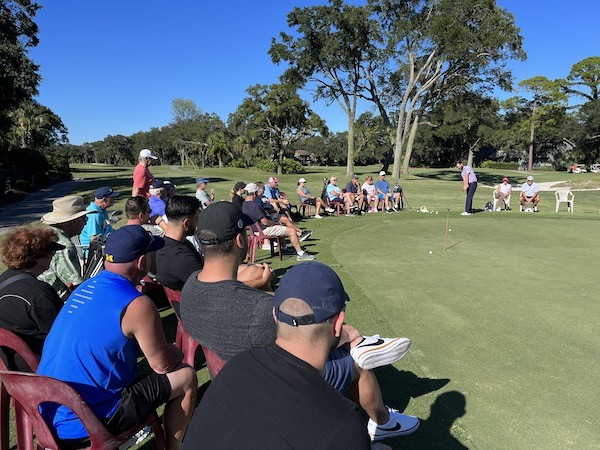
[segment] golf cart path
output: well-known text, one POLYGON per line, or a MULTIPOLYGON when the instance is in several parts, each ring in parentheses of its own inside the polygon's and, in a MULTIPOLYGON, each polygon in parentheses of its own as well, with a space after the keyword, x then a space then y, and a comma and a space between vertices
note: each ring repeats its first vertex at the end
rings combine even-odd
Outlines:
POLYGON ((32 222, 39 221, 42 215, 52 210, 52 202, 57 198, 70 194, 74 191, 79 191, 89 180, 74 180, 53 185, 35 192, 19 202, 0 206, 0 234, 4 233, 10 227, 24 224, 32 222))

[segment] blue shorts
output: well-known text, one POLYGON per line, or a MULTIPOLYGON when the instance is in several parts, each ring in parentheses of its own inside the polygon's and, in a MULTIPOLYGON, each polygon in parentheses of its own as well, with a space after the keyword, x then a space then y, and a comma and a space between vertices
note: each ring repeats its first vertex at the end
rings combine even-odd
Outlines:
POLYGON ((386 194, 378 194, 378 196, 379 200, 383 200, 386 196, 386 194))
POLYGON ((339 197, 335 197, 334 199, 330 199, 329 202, 332 203, 339 203, 344 202, 342 201, 344 200, 339 197))
POLYGON ((323 373, 323 377, 331 386, 342 394, 345 395, 354 375, 355 366, 354 365, 354 361, 350 354, 349 350, 341 346, 329 354, 323 373))

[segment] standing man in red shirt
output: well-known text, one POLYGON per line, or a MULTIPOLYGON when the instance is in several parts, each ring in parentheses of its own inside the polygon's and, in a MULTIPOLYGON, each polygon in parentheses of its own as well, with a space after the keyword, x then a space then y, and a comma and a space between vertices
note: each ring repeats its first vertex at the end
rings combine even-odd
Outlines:
POLYGON ((142 196, 149 197, 149 188, 154 180, 154 177, 148 168, 153 160, 159 159, 153 155, 149 149, 144 149, 140 151, 139 158, 139 162, 135 168, 133 174, 133 181, 132 198, 139 195, 142 196))

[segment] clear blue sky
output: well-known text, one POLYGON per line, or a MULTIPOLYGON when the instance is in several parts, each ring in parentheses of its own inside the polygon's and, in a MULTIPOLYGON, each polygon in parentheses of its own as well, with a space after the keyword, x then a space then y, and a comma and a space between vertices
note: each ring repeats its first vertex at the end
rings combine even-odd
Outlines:
MULTIPOLYGON (((323 4, 326 0, 300 0, 293 2, 282 0, 161 1, 155 0, 105 0, 101 2, 41 0, 43 7, 38 14, 40 44, 30 54, 41 67, 42 81, 38 100, 60 116, 69 130, 69 140, 75 144, 99 140, 110 134, 129 134, 168 124, 171 119, 171 101, 177 97, 192 99, 204 112, 217 114, 224 120, 244 100, 246 88, 256 83, 269 84, 277 82, 283 68, 273 65, 267 53, 272 37, 287 29, 286 16, 293 7, 323 4)), ((516 82, 539 74, 552 78, 565 77, 573 64, 587 57, 600 55, 600 0, 498 0, 499 5, 513 13, 524 37, 524 47, 528 55, 527 61, 511 64, 516 82)), ((313 107, 326 121, 332 131, 343 131, 346 127, 345 116, 337 104, 329 106, 318 104, 313 107)))

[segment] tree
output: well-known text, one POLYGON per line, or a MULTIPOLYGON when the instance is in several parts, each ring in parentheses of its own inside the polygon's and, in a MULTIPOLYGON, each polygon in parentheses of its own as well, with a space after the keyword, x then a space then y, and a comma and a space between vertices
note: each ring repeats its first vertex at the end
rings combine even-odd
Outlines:
POLYGON ((286 62, 290 65, 282 79, 305 86, 309 86, 313 93, 314 100, 324 99, 328 104, 337 102, 347 116, 347 176, 354 174, 354 125, 356 120, 357 104, 362 88, 361 84, 362 68, 368 59, 371 47, 372 29, 373 22, 369 18, 369 12, 365 7, 345 5, 342 0, 329 0, 328 5, 301 8, 297 7, 288 15, 288 26, 295 28, 295 36, 281 32, 279 42, 273 39, 269 53, 275 63, 286 62))
POLYGON ((173 123, 177 124, 184 122, 188 122, 196 120, 201 116, 201 112, 193 100, 180 98, 176 98, 172 101, 173 123))
POLYGON ((30 99, 37 94, 37 88, 40 81, 39 68, 29 57, 28 52, 30 48, 35 47, 38 43, 37 33, 38 28, 34 21, 35 16, 40 6, 36 2, 29 0, 0 0, 0 7, 0 143, 0 149, 5 148, 8 129, 11 125, 10 113, 24 101, 30 99))
POLYGON ((521 81, 519 85, 522 89, 532 95, 532 99, 528 103, 530 110, 530 132, 529 145, 528 168, 529 172, 533 170, 535 140, 536 127, 546 118, 552 114, 554 108, 566 107, 566 95, 560 91, 560 87, 559 83, 550 80, 543 76, 538 76, 521 81))
POLYGON ((62 143, 66 142, 67 131, 61 119, 48 108, 33 100, 26 100, 21 103, 17 109, 10 113, 13 124, 11 131, 13 146, 23 149, 28 148, 39 149, 54 144, 62 143))
POLYGON ((558 80, 561 86, 566 93, 580 96, 584 98, 588 101, 599 100, 600 70, 600 57, 596 56, 587 58, 573 65, 569 74, 566 80, 558 80), (590 92, 584 92, 581 88, 588 88, 590 92))
POLYGON ((321 118, 310 110, 307 102, 301 99, 293 85, 292 84, 255 85, 247 89, 248 96, 230 118, 229 122, 235 128, 243 127, 250 131, 254 137, 259 136, 268 143, 273 152, 273 156, 277 164, 277 173, 281 176, 283 169, 283 159, 291 144, 304 137, 327 132, 326 126, 321 118))
POLYGON ((208 155, 217 158, 218 162, 219 168, 223 168, 224 166, 223 161, 226 156, 231 153, 229 149, 229 143, 226 135, 224 131, 225 130, 221 130, 211 134, 208 138, 207 145, 208 151, 208 155))
POLYGON ((438 102, 454 92, 485 91, 497 86, 508 90, 512 79, 510 71, 506 67, 506 61, 515 58, 524 59, 525 55, 521 47, 522 38, 511 14, 497 6, 494 0, 466 0, 458 2, 453 0, 370 0, 369 4, 381 26, 380 57, 387 58, 386 65, 390 74, 386 91, 390 92, 387 109, 397 111, 398 116, 394 152, 394 178, 399 177, 403 150, 406 150, 402 164, 404 172, 408 169, 415 134, 421 117, 438 102))

